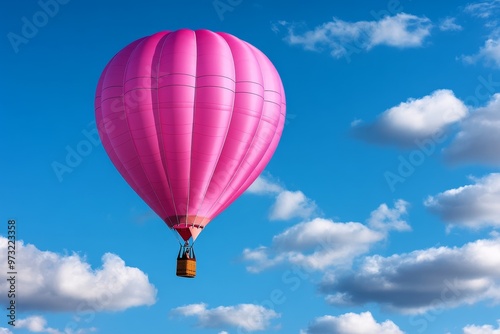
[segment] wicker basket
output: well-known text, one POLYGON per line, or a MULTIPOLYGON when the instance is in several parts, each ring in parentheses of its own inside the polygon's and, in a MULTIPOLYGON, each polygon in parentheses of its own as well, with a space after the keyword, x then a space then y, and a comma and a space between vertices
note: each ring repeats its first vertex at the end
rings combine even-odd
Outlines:
POLYGON ((177 268, 176 275, 181 277, 194 278, 196 275, 196 260, 194 259, 177 259, 177 268))

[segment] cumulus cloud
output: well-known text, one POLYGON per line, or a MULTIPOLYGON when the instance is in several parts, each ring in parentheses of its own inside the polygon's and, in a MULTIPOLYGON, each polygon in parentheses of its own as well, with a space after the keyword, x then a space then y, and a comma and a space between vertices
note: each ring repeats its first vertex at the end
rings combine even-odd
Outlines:
MULTIPOLYGON (((270 246, 262 246, 244 249, 242 255, 243 260, 249 263, 246 268, 250 272, 257 273, 269 268, 286 263, 306 268, 308 270, 321 270, 333 266, 349 266, 354 258, 369 251, 372 245, 386 238, 390 230, 403 231, 412 230, 404 219, 407 212, 408 203, 403 200, 399 200, 395 202, 394 208, 390 208, 384 203, 371 213, 367 225, 356 222, 336 222, 330 219, 318 218, 302 222, 286 229, 279 234, 274 236, 270 246)), ((305 219, 313 215, 318 209, 315 203, 300 191, 289 191, 279 186, 262 175, 255 189, 264 189, 253 192, 260 194, 274 193, 276 200, 272 207, 269 219, 274 220, 286 220, 296 217, 305 219), (273 188, 273 191, 264 190, 273 188)))
POLYGON ((404 102, 383 112, 376 121, 370 124, 366 124, 359 121, 354 122, 351 129, 354 136, 364 140, 381 144, 391 144, 406 147, 418 146, 418 142, 424 139, 429 138, 443 131, 450 125, 464 118, 467 114, 467 108, 463 102, 454 96, 453 91, 443 89, 437 90, 428 95, 418 99, 411 98, 404 102))
POLYGON ((270 194, 275 196, 275 202, 271 208, 269 219, 274 220, 287 220, 295 218, 308 218, 316 212, 317 208, 316 204, 311 199, 307 198, 303 192, 299 191, 291 191, 287 190, 272 180, 271 175, 265 176, 260 175, 256 180, 249 188, 246 192, 253 194, 265 195, 270 194))
POLYGON ((372 211, 368 220, 368 223, 371 228, 375 230, 384 231, 394 230, 399 231, 410 231, 411 229, 410 225, 401 217, 407 214, 407 208, 410 203, 400 199, 396 201, 393 209, 391 209, 384 203, 379 206, 376 210, 372 211))
MULTIPOLYGON (((41 316, 37 315, 36 316, 32 316, 22 319, 16 320, 16 329, 26 329, 30 332, 37 333, 60 334, 85 334, 94 332, 97 330, 95 327, 87 328, 82 328, 75 330, 68 327, 61 331, 57 329, 47 326, 47 322, 45 318, 41 316)), ((3 333, 0 328, 0 334, 4 334, 3 333)), ((10 331, 4 333, 11 333, 10 331)))
POLYGON ((63 334, 62 332, 56 329, 47 326, 47 323, 44 317, 38 316, 33 316, 23 319, 19 319, 16 324, 16 328, 24 328, 31 332, 41 333, 58 334, 63 334))
MULTIPOLYGON (((93 269, 83 258, 76 254, 68 255, 63 255, 37 249, 34 245, 24 243, 20 241, 16 243, 17 261, 23 265, 16 279, 17 288, 23 293, 16 295, 16 301, 23 310, 70 311, 75 311, 83 308, 95 311, 118 310, 123 310, 130 307, 155 304, 156 289, 149 281, 147 275, 137 268, 126 266, 124 261, 116 255, 107 252, 102 258, 103 264, 101 268, 93 269)), ((0 236, 0 260, 7 264, 7 238, 0 236)), ((5 271, 0 274, 0 291, 8 291, 8 276, 5 271)), ((1 294, 0 303, 8 304, 7 294, 1 294)))
POLYGON ((482 62, 488 66, 500 68, 500 36, 499 22, 498 18, 500 14, 500 0, 488 0, 469 4, 465 7, 464 12, 473 16, 474 17, 482 19, 486 28, 490 30, 490 35, 478 52, 471 55, 464 55, 460 57, 465 63, 473 63, 482 62))
POLYGON ((243 260, 252 263, 247 266, 247 271, 256 273, 268 268, 284 263, 288 263, 312 270, 321 270, 333 266, 349 266, 354 258, 367 252, 373 244, 385 239, 389 230, 408 230, 409 226, 401 217, 406 211, 407 202, 398 199, 393 210, 384 204, 372 213, 368 222, 372 227, 356 222, 335 222, 329 219, 319 218, 297 224, 274 236, 270 247, 261 246, 254 249, 247 248, 243 252, 243 260))
POLYGON ((272 320, 281 316, 272 309, 268 309, 260 305, 250 304, 241 304, 233 306, 221 306, 210 309, 203 303, 191 304, 178 307, 172 310, 170 314, 188 317, 196 317, 198 321, 198 325, 203 328, 213 328, 220 329, 228 327, 232 327, 249 331, 259 331, 266 330, 270 325, 272 320))
POLYGON ((499 325, 498 325, 497 329, 494 329, 493 326, 489 325, 484 325, 480 326, 474 325, 467 325, 467 326, 463 328, 463 334, 500 334, 500 320, 498 320, 499 325))
POLYGON ((288 191, 286 190, 279 193, 274 204, 271 209, 271 212, 269 218, 272 220, 288 220, 295 217, 306 218, 311 216, 315 212, 317 208, 315 203, 304 195, 301 191, 288 191))
POLYGON ((449 147, 445 149, 444 153, 447 160, 452 163, 480 163, 495 166, 500 166, 500 146, 493 143, 500 143, 500 94, 493 95, 487 105, 477 109, 466 118, 462 122, 460 130, 453 140, 449 147))
POLYGON ((11 332, 8 328, 0 327, 0 334, 13 334, 12 331, 11 332))
POLYGON ((246 191, 246 192, 254 194, 277 194, 284 190, 281 186, 267 178, 262 175, 258 177, 246 191))
POLYGON ((464 28, 456 23, 456 19, 452 17, 448 17, 446 18, 440 22, 439 29, 442 31, 459 31, 463 29, 464 28))
POLYGON ((47 322, 46 321, 43 317, 39 316, 33 316, 23 319, 19 319, 17 322, 17 327, 20 328, 25 328, 32 332, 60 332, 49 327, 48 329, 46 326, 47 322))
POLYGON ((500 38, 496 37, 491 37, 486 40, 484 44, 479 50, 476 54, 470 55, 466 55, 462 56, 462 59, 465 63, 472 64, 482 61, 487 65, 493 67, 500 68, 500 38))
POLYGON ((424 204, 432 213, 436 214, 444 221, 449 224, 463 226, 471 228, 479 228, 487 226, 500 226, 500 173, 493 173, 478 179, 474 179, 474 184, 468 185, 453 189, 447 190, 434 196, 430 196, 425 200, 424 204))
POLYGON ((375 320, 370 312, 364 312, 359 314, 353 313, 348 313, 338 316, 332 316, 328 315, 317 318, 311 323, 307 329, 300 332, 302 334, 362 334, 366 333, 375 334, 404 334, 395 323, 389 320, 379 323, 375 320))
POLYGON ((253 263, 247 266, 248 271, 256 273, 268 268, 285 262, 304 267, 310 270, 321 270, 334 265, 349 265, 353 258, 367 252, 372 244, 383 239, 384 235, 379 232, 371 230, 362 224, 353 222, 345 223, 337 223, 327 219, 317 218, 309 222, 304 222, 296 225, 273 237, 272 247, 259 247, 255 249, 244 249, 243 254, 243 259, 253 263))
POLYGON ((302 33, 296 33, 297 26, 284 21, 281 21, 273 25, 273 31, 277 32, 281 26, 287 28, 287 35, 285 39, 289 44, 302 46, 304 49, 317 51, 328 50, 333 57, 337 58, 346 57, 348 60, 352 53, 357 53, 361 51, 367 51, 378 45, 384 45, 392 47, 403 48, 420 47, 424 42, 425 38, 429 36, 432 26, 431 21, 427 18, 404 13, 400 13, 393 16, 387 16, 375 21, 369 21, 347 22, 337 18, 318 26, 312 30, 306 31, 302 33))
POLYGON ((478 240, 467 244, 461 247, 441 247, 414 251, 410 253, 398 254, 386 257, 376 255, 365 258, 358 269, 354 272, 337 277, 327 277, 320 286, 320 290, 327 295, 326 299, 329 303, 337 305, 361 305, 374 302, 391 309, 406 313, 420 313, 428 311, 453 307, 464 304, 471 304, 484 300, 500 301, 500 238, 478 240))

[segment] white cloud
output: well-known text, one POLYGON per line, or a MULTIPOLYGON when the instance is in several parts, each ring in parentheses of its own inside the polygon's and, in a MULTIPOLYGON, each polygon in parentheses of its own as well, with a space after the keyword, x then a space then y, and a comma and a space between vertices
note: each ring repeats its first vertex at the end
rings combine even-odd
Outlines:
POLYGON ((485 107, 479 108, 470 114, 461 124, 461 129, 447 149, 445 149, 444 153, 447 160, 453 163, 479 163, 496 166, 500 166, 500 146, 493 143, 500 143, 500 94, 496 93, 491 99, 485 107))
POLYGON ((425 38, 430 35, 430 31, 432 26, 429 19, 408 14, 401 13, 394 16, 387 16, 376 22, 372 22, 371 39, 369 45, 371 47, 378 45, 385 45, 404 48, 407 47, 418 47, 422 45, 425 38))
POLYGON ((288 33, 285 39, 290 45, 301 45, 304 49, 319 51, 327 48, 334 58, 348 57, 354 52, 367 51, 378 45, 383 45, 401 48, 418 47, 422 45, 426 37, 430 35, 430 31, 433 26, 428 18, 402 13, 393 16, 386 16, 377 21, 368 21, 348 22, 335 18, 330 22, 325 23, 313 29, 300 34, 295 34, 296 26, 282 21, 272 27, 276 33, 280 26, 288 28, 288 33))
MULTIPOLYGON (((402 200, 397 200, 393 209, 384 204, 372 212, 368 221, 369 227, 357 222, 335 222, 329 219, 317 218, 295 225, 274 236, 270 247, 260 246, 254 249, 248 248, 244 249, 242 255, 243 260, 249 262, 246 268, 250 272, 257 273, 280 264, 288 263, 306 268, 310 270, 322 270, 331 266, 349 266, 354 258, 369 251, 370 247, 375 243, 385 239, 389 230, 404 231, 412 230, 402 216, 407 214, 408 203, 402 200)), ((277 195, 269 217, 273 220, 285 220, 297 217, 306 218, 312 216, 318 209, 315 203, 304 195, 301 191, 289 191, 282 188, 276 189, 276 184, 262 177, 256 189, 274 189, 277 195)), ((254 193, 265 194, 270 191, 259 191, 254 193)))
POLYGON ((8 328, 0 327, 0 334, 13 334, 12 331, 11 332, 8 328))
POLYGON ((365 124, 358 122, 352 126, 354 135, 364 140, 376 142, 384 144, 393 144, 401 146, 413 146, 417 145, 417 141, 430 137, 444 130, 450 125, 462 119, 467 115, 467 108, 463 102, 454 96, 453 91, 444 89, 435 91, 431 94, 419 99, 415 99, 411 98, 404 102, 383 112, 375 122, 371 124, 365 124))
POLYGON ((254 249, 247 248, 243 252, 243 259, 251 264, 246 266, 248 271, 256 273, 279 264, 288 263, 306 268, 310 270, 323 270, 332 266, 349 266, 354 258, 369 251, 371 246, 387 237, 387 232, 391 230, 406 231, 412 228, 400 217, 406 214, 408 203, 402 200, 397 200, 393 209, 384 204, 372 212, 368 221, 369 227, 357 222, 335 222, 331 220, 322 218, 316 218, 310 221, 297 224, 274 236, 270 247, 261 246, 254 249))
POLYGON ((271 22, 271 30, 276 34, 278 34, 280 31, 281 27, 286 27, 288 24, 288 22, 284 20, 279 20, 277 21, 271 22))
POLYGON ((394 230, 399 231, 410 231, 411 228, 406 221, 401 219, 401 215, 402 216, 407 214, 407 208, 410 203, 400 199, 396 201, 393 209, 391 209, 384 203, 379 206, 376 210, 372 211, 368 220, 368 223, 371 228, 375 230, 384 231, 394 230))
POLYGON ((212 309, 208 309, 206 304, 201 303, 199 304, 191 304, 179 307, 172 310, 171 314, 179 315, 187 317, 192 316, 198 318, 198 325, 203 328, 224 328, 229 326, 248 331, 259 331, 266 330, 270 325, 271 320, 281 316, 272 309, 268 309, 260 305, 250 304, 240 304, 233 306, 220 306, 212 309))
POLYGON ((26 328, 28 331, 38 333, 60 334, 64 334, 56 329, 45 326, 48 325, 44 317, 38 316, 32 316, 27 318, 17 320, 16 327, 19 328, 26 328))
POLYGON ((301 331, 301 334, 363 334, 367 333, 374 334, 403 334, 404 332, 400 330, 398 326, 389 320, 379 323, 375 320, 370 312, 364 312, 359 314, 353 313, 348 313, 337 316, 332 316, 328 315, 317 318, 312 322, 306 330, 301 331))
POLYGON ((254 194, 277 194, 284 190, 281 186, 267 178, 262 175, 258 177, 246 191, 246 192, 254 194))
POLYGON ((16 321, 16 328, 19 329, 25 328, 30 332, 38 333, 59 334, 84 334, 93 332, 97 331, 95 327, 87 328, 81 328, 75 331, 71 328, 66 328, 62 331, 55 329, 56 328, 47 327, 47 322, 45 318, 41 316, 35 315, 37 316, 31 316, 24 319, 20 319, 16 321))
POLYGON ((288 191, 286 190, 279 193, 273 206, 269 217, 272 220, 288 220, 297 217, 306 218, 311 216, 315 212, 317 208, 314 202, 306 197, 301 191, 288 191))
POLYGON ((476 54, 461 57, 464 62, 471 64, 476 63, 479 61, 484 61, 486 65, 492 66, 500 69, 500 38, 496 37, 491 37, 485 41, 485 43, 476 54))
POLYGON ((253 273, 257 273, 269 268, 277 265, 286 261, 287 259, 287 253, 281 254, 276 252, 271 248, 261 246, 254 249, 244 248, 242 256, 244 261, 253 262, 245 268, 249 271, 253 273))
POLYGON ((487 19, 496 14, 500 8, 500 0, 490 0, 488 1, 484 1, 472 3, 466 6, 464 10, 467 13, 480 18, 487 19))
POLYGON ((474 325, 467 325, 467 326, 463 328, 463 334, 500 334, 500 319, 498 322, 499 324, 496 330, 495 328, 494 330, 493 326, 489 325, 484 325, 480 326, 474 325))
POLYGON ((430 196, 425 200, 424 204, 432 213, 436 214, 444 221, 449 224, 465 226, 471 228, 478 228, 488 226, 500 226, 500 173, 492 173, 482 178, 476 179, 474 184, 468 185, 453 189, 447 190, 434 196, 430 196))
MULTIPOLYGON (((370 247, 375 243, 385 239, 389 230, 404 231, 412 230, 402 216, 407 214, 408 203, 403 200, 397 200, 393 209, 384 204, 372 212, 368 221, 369 227, 357 222, 336 222, 327 219, 317 218, 295 225, 274 236, 270 247, 260 246, 254 249, 248 248, 244 249, 242 255, 243 260, 249 262, 246 268, 250 272, 257 273, 280 264, 287 263, 313 270, 323 270, 331 266, 349 266, 354 258, 369 251, 370 247)), ((304 195, 301 191, 289 191, 279 186, 265 177, 261 176, 252 193, 263 194, 273 193, 278 195, 269 215, 271 220, 286 220, 296 217, 307 218, 314 214, 318 209, 315 203, 304 195)))
MULTIPOLYGON (((16 243, 17 257, 17 262, 22 263, 22 268, 19 269, 20 273, 16 278, 16 283, 21 293, 15 299, 24 310, 72 311, 85 309, 94 311, 113 310, 123 310, 133 306, 150 305, 155 304, 156 292, 155 287, 149 283, 147 275, 137 268, 128 267, 120 257, 109 252, 102 257, 103 264, 101 268, 94 269, 77 254, 67 255, 61 255, 48 251, 42 251, 30 244, 24 245, 21 240, 16 243)), ((6 262, 8 240, 4 237, 0 237, 0 261, 6 262)), ((8 291, 8 277, 5 271, 0 274, 0 291, 8 291)), ((4 304, 8 303, 7 294, 1 294, 0 302, 4 304)))
POLYGON ((486 28, 490 30, 490 35, 478 52, 471 55, 462 55, 460 58, 466 63, 472 63, 483 62, 488 66, 500 68, 500 35, 499 22, 498 18, 500 14, 500 0, 488 0, 469 4, 465 8, 465 12, 473 16, 484 20, 486 28))
POLYGON ((272 180, 272 176, 269 175, 265 176, 260 175, 256 180, 249 188, 246 192, 253 194, 265 195, 270 194, 275 196, 275 202, 272 207, 269 215, 269 219, 274 220, 289 220, 297 217, 302 218, 308 218, 316 212, 317 208, 315 203, 304 195, 301 191, 290 191, 285 189, 272 180))
POLYGON ((276 265, 287 262, 312 270, 321 270, 334 265, 338 266, 350 264, 353 258, 367 252, 372 245, 385 237, 383 233, 371 230, 362 224, 354 222, 344 223, 337 223, 327 219, 317 218, 311 221, 298 224, 273 237, 272 247, 259 247, 255 249, 244 249, 243 254, 243 259, 253 263, 247 266, 247 270, 255 273, 276 265))
MULTIPOLYGON (((320 290, 327 295, 326 300, 332 304, 361 305, 374 302, 399 312, 416 314, 432 310, 439 310, 465 304, 472 304, 479 301, 486 300, 500 301, 500 238, 476 240, 461 247, 441 247, 415 251, 408 253, 386 257, 376 255, 365 258, 356 272, 337 277, 328 278, 320 285, 320 290)), ((418 323, 413 317, 410 321, 418 323)))
POLYGON ((455 22, 456 19, 452 17, 447 17, 440 23, 439 28, 442 31, 459 31, 463 29, 463 27, 459 25, 455 22))
POLYGON ((25 319, 18 319, 17 324, 18 328, 25 328, 32 332, 39 332, 46 331, 46 321, 43 317, 39 316, 32 316, 25 319))

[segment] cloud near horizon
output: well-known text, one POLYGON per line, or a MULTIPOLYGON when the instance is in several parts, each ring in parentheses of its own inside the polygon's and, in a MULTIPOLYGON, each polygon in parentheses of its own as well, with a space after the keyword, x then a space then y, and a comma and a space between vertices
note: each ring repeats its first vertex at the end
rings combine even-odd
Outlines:
MULTIPOLYGON (((15 297, 21 311, 44 311, 67 312, 86 310, 91 310, 96 312, 105 311, 120 311, 136 306, 151 305, 156 302, 156 289, 149 281, 147 275, 137 268, 126 266, 124 261, 118 256, 109 252, 102 256, 102 267, 94 269, 82 257, 75 253, 71 255, 61 255, 53 252, 40 250, 31 244, 25 244, 21 241, 16 241, 17 261, 24 264, 16 279, 16 283, 21 294, 15 297)), ((7 263, 7 249, 8 239, 0 235, 0 261, 7 263)), ((5 271, 0 274, 0 290, 8 291, 7 275, 5 271)), ((8 303, 7 294, 1 294, 0 301, 3 305, 8 303)))

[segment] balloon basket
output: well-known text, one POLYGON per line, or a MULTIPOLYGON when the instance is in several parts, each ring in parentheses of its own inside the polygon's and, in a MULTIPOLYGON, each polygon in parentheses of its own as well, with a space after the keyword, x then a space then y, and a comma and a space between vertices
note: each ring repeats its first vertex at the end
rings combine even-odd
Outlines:
POLYGON ((184 246, 181 245, 177 259, 177 264, 176 275, 180 277, 190 278, 194 278, 196 275, 196 257, 194 253, 194 249, 186 243, 184 246))
POLYGON ((177 259, 177 266, 176 275, 180 277, 190 278, 194 278, 196 275, 196 260, 194 259, 177 259))

